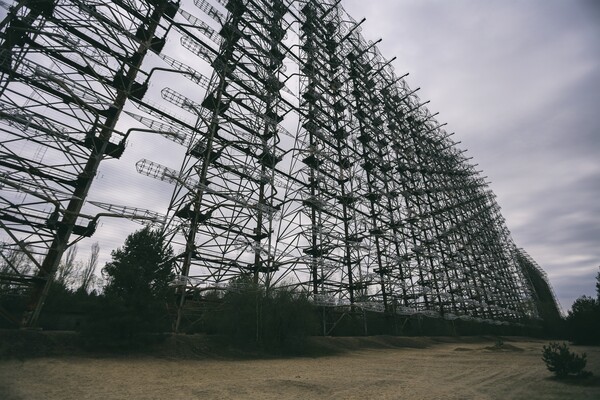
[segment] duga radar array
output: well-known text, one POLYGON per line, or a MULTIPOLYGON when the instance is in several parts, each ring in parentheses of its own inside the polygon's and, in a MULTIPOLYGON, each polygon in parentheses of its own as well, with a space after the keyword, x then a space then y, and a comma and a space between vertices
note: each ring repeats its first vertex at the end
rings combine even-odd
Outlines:
POLYGON ((499 325, 538 318, 534 292, 521 264, 534 265, 514 244, 494 197, 480 173, 416 94, 370 41, 361 36, 361 24, 346 13, 339 1, 327 0, 146 0, 20 0, 11 5, 2 2, 6 16, 0 24, 0 243, 2 252, 1 292, 28 294, 25 316, 13 316, 3 309, 0 314, 26 327, 35 324, 62 256, 69 245, 94 234, 100 217, 118 216, 158 226, 175 251, 176 279, 172 284, 179 294, 178 324, 186 301, 195 293, 221 288, 242 276, 269 287, 288 286, 305 290, 317 306, 356 308, 375 312, 482 321, 499 325), (102 162, 117 163, 132 136, 144 134, 158 148, 169 142, 181 150, 167 166, 143 157, 134 167, 152 184, 171 185, 172 197, 162 213, 141 208, 141 204, 123 205, 94 201, 88 195, 102 162))

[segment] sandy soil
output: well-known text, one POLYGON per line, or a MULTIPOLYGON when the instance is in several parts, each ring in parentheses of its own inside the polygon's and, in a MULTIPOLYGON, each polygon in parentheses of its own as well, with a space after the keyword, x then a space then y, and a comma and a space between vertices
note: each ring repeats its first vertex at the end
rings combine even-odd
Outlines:
POLYGON ((52 357, 22 360, 0 360, 0 399, 271 399, 562 399, 600 399, 600 348, 572 346, 573 351, 588 353, 588 369, 596 376, 584 382, 576 381, 565 382, 553 380, 541 360, 542 341, 519 338, 505 340, 504 348, 496 351, 493 339, 433 339, 404 343, 379 341, 367 348, 363 344, 353 344, 353 338, 334 338, 328 343, 346 348, 343 353, 320 357, 238 360, 209 356, 184 359, 169 357, 52 357))

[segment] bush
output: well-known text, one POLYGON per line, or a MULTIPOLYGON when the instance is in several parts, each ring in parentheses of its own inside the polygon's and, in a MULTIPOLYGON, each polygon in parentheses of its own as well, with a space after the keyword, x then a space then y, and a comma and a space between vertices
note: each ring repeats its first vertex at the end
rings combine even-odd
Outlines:
POLYGON ((314 334, 318 331, 318 324, 314 308, 308 299, 305 293, 280 288, 275 290, 271 295, 265 298, 263 310, 261 331, 262 331, 261 339, 263 343, 281 352, 290 353, 301 353, 304 349, 307 337, 314 334))
POLYGON ((546 365, 549 371, 554 372, 557 378, 564 378, 570 375, 582 377, 591 375, 591 373, 584 370, 587 362, 585 352, 580 356, 574 353, 570 352, 568 346, 564 343, 560 344, 552 341, 548 346, 543 346, 542 358, 546 365))
POLYGON ((102 296, 88 309, 89 317, 80 332, 83 344, 88 350, 97 351, 138 350, 159 342, 166 338, 165 332, 169 330, 171 325, 166 309, 162 303, 149 300, 148 304, 139 301, 129 302, 114 296, 102 296))
POLYGON ((228 289, 222 297, 208 294, 205 299, 207 303, 203 316, 203 328, 206 332, 219 334, 228 337, 231 343, 241 347, 255 347, 266 351, 278 353, 301 353, 304 349, 307 337, 318 332, 318 322, 316 312, 305 293, 283 288, 272 288, 268 290, 262 285, 253 283, 250 279, 241 278, 232 282, 228 289))

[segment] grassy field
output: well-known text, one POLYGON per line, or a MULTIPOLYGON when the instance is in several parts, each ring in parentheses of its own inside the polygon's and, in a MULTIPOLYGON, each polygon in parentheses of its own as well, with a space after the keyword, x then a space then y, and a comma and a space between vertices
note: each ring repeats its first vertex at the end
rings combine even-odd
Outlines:
POLYGON ((314 338, 313 345, 322 356, 287 358, 272 358, 215 348, 212 342, 193 337, 171 338, 151 355, 94 356, 82 354, 56 355, 23 359, 13 358, 0 361, 0 399, 211 399, 524 399, 600 399, 600 347, 571 346, 573 351, 588 353, 588 368, 595 376, 583 381, 578 380, 556 381, 541 360, 541 350, 546 341, 523 338, 502 338, 505 344, 498 346, 494 337, 427 338, 372 337, 368 338, 314 338))

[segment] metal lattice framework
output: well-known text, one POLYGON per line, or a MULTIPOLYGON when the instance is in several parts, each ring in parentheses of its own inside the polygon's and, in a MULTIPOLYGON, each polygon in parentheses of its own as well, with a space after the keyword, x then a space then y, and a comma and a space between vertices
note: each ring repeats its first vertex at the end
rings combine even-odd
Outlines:
POLYGON ((34 274, 23 274, 16 265, 2 272, 3 287, 31 286, 32 292, 27 323, 33 323, 64 249, 77 238, 92 234, 98 217, 106 214, 82 213, 82 207, 101 160, 120 157, 129 134, 135 130, 155 133, 156 147, 166 139, 181 146, 179 165, 166 166, 145 158, 136 163, 137 172, 173 185, 173 192, 165 216, 137 208, 89 202, 113 215, 153 222, 162 221, 165 235, 177 254, 178 327, 189 293, 218 288, 240 276, 251 276, 255 282, 299 287, 309 291, 316 305, 411 315, 416 314, 509 323, 537 317, 531 290, 518 260, 521 254, 512 241, 494 196, 484 179, 419 98, 372 43, 362 37, 360 24, 346 13, 338 0, 196 0, 180 4, 168 1, 24 0, 14 5, 0 27, 0 105, 2 137, 0 160, 2 255, 9 266, 13 254, 23 254, 36 266, 34 274), (122 129, 116 123, 121 115, 127 122, 122 129))

